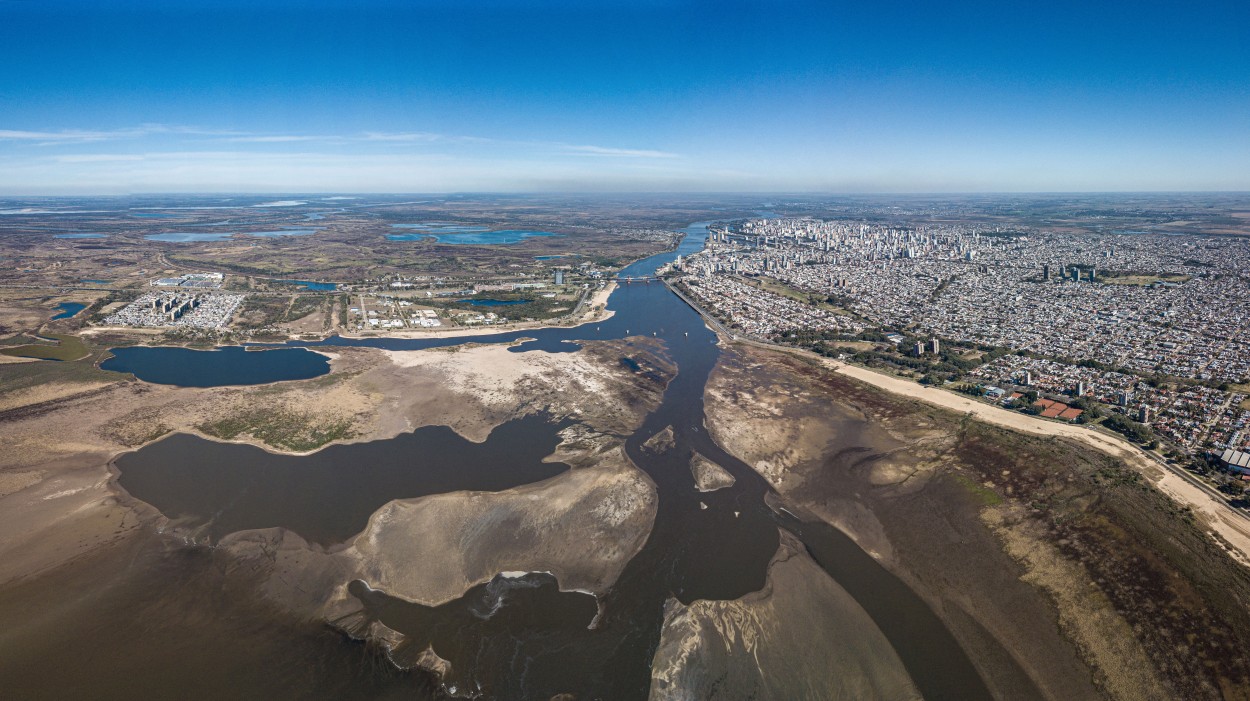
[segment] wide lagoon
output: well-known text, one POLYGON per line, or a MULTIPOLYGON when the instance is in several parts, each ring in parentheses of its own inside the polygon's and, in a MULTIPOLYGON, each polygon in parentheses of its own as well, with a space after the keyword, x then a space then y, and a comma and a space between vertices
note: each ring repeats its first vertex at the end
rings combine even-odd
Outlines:
POLYGON ((242 235, 258 237, 274 237, 297 236, 305 236, 315 234, 321 228, 291 228, 272 231, 248 232, 242 232, 242 235))
POLYGON ((73 302, 64 302, 57 305, 59 313, 51 317, 51 320, 55 320, 71 318, 86 308, 85 304, 73 302))
POLYGON ((212 350, 198 350, 176 347, 154 347, 135 346, 109 349, 113 356, 101 364, 101 369, 132 374, 147 382, 188 387, 206 387, 262 384, 280 381, 308 379, 329 373, 329 359, 324 355, 301 348, 288 348, 260 351, 237 346, 224 347, 212 350))
POLYGON ((433 240, 438 243, 468 245, 495 245, 516 243, 529 238, 540 237, 557 237, 563 235, 551 232, 526 230, 502 230, 492 231, 487 227, 476 225, 458 225, 431 222, 416 224, 393 224, 392 228, 413 230, 415 233, 397 234, 390 234, 385 237, 392 241, 404 241, 433 240))
POLYGON ((143 236, 147 240, 165 242, 181 243, 196 242, 209 242, 229 240, 233 235, 230 233, 206 233, 174 232, 173 233, 151 234, 143 236))
POLYGON ((118 458, 119 484, 132 495, 156 506, 168 517, 185 523, 212 542, 239 530, 275 527, 287 528, 306 539, 327 546, 344 541, 362 530, 371 514, 391 500, 463 490, 496 491, 546 479, 570 469, 566 463, 543 461, 555 450, 563 424, 549 422, 542 416, 531 415, 497 426, 483 443, 469 441, 445 426, 421 427, 392 439, 329 447, 306 457, 275 455, 254 446, 220 443, 184 433, 169 436, 139 452, 118 458))
POLYGON ((337 283, 308 281, 300 280, 282 279, 275 282, 292 284, 305 289, 319 291, 332 291, 337 289, 337 283))
POLYGON ((468 301, 468 303, 475 306, 495 307, 502 306, 510 306, 524 304, 529 300, 508 300, 486 299, 473 299, 468 301))

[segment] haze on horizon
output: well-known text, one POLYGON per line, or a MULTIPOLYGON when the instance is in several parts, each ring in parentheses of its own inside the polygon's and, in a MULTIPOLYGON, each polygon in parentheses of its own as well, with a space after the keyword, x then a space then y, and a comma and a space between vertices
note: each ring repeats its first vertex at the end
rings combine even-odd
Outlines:
POLYGON ((0 2, 0 195, 160 192, 735 191, 933 192, 1250 190, 1250 45, 1244 39, 1250 7, 1228 0, 1188 5, 1162 2, 959 3, 732 2, 410 1, 283 0, 259 2, 187 0, 172 7, 151 0, 0 2))

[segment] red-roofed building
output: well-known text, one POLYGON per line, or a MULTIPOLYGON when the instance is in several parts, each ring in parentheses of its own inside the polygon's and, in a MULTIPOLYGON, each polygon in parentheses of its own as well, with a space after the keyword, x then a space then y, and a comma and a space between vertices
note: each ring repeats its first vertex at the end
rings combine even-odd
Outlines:
POLYGON ((1048 418, 1054 418, 1071 421, 1083 414, 1083 410, 1072 407, 1062 402, 1046 399, 1039 399, 1036 403, 1042 410, 1040 416, 1048 418))
POLYGON ((1058 418, 1060 414, 1068 408, 1064 403, 1053 402, 1042 411, 1041 416, 1048 418, 1058 418))

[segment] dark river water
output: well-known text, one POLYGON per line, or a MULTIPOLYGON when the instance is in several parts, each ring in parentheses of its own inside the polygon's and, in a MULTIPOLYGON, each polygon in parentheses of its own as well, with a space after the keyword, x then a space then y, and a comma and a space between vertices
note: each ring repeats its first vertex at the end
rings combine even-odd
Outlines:
POLYGON ((112 356, 101 364, 102 369, 131 374, 147 382, 188 387, 208 387, 262 384, 281 381, 308 379, 326 374, 330 371, 329 357, 300 348, 287 348, 261 351, 232 346, 208 350, 198 350, 185 348, 132 346, 109 349, 112 356))
MULTIPOLYGON (((407 603, 355 581, 350 588, 370 616, 405 634, 410 642, 394 654, 404 663, 429 644, 453 665, 447 686, 500 699, 545 699, 562 692, 582 698, 645 699, 649 693, 651 660, 658 644, 666 600, 733 599, 762 588, 783 528, 797 535, 821 567, 862 605, 891 643, 923 696, 929 699, 983 699, 990 695, 964 651, 921 598, 834 527, 805 523, 764 503, 773 490, 754 470, 719 447, 704 430, 703 389, 720 353, 716 337, 693 311, 659 282, 623 284, 608 302, 615 315, 607 321, 573 328, 534 330, 471 337, 477 344, 531 338, 511 351, 569 352, 582 341, 641 335, 660 338, 679 371, 666 390, 661 405, 626 442, 627 455, 658 485, 658 513, 649 539, 600 602, 585 594, 562 592, 551 575, 500 576, 439 607, 407 603), (735 485, 710 493, 697 492, 689 467, 690 454, 697 451, 731 472, 735 485), (642 447, 647 440, 671 425, 676 447, 658 454, 642 447)), ((118 459, 121 486, 209 539, 240 529, 282 525, 320 543, 339 542, 362 530, 371 511, 390 499, 461 489, 500 489, 549 477, 567 467, 539 462, 556 446, 558 427, 534 417, 501 426, 477 447, 444 429, 423 429, 391 440, 330 448, 309 457, 285 457, 250 448, 175 436, 118 459)), ((369 346, 393 349, 421 349, 461 343, 458 339, 332 339, 291 346, 369 346)), ((630 265, 623 276, 645 275, 677 255, 701 248, 705 222, 692 225, 679 249, 630 265)))
POLYGON ((568 469, 566 464, 541 462, 556 449, 562 427, 539 416, 529 416, 498 426, 484 443, 469 442, 445 426, 423 427, 389 440, 330 446, 313 454, 299 457, 269 453, 255 446, 214 442, 188 434, 176 434, 117 459, 118 484, 134 497, 158 506, 164 515, 178 523, 186 522, 200 536, 214 542, 229 532, 282 526, 321 546, 341 542, 362 531, 372 513, 391 500, 464 490, 496 491, 547 479, 568 469))
POLYGON ((56 320, 68 318, 72 318, 88 306, 82 303, 68 302, 62 302, 56 306, 59 313, 52 316, 50 320, 56 320))

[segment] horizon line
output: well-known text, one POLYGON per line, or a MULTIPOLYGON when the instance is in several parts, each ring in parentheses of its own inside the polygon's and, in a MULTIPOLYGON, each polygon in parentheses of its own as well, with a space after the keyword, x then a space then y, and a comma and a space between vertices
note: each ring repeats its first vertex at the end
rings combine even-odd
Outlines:
POLYGON ((471 195, 526 195, 541 196, 564 195, 595 196, 645 195, 698 196, 821 196, 825 197, 846 196, 890 196, 899 197, 995 195, 1178 195, 1215 194, 1222 195, 1250 195, 1250 190, 1172 189, 1144 190, 965 190, 899 191, 775 190, 459 190, 437 191, 402 190, 384 191, 362 190, 328 190, 198 190, 138 191, 122 193, 101 191, 97 192, 66 193, 0 192, 0 198, 49 198, 163 196, 317 196, 343 194, 373 196, 434 196, 441 197, 471 195))

